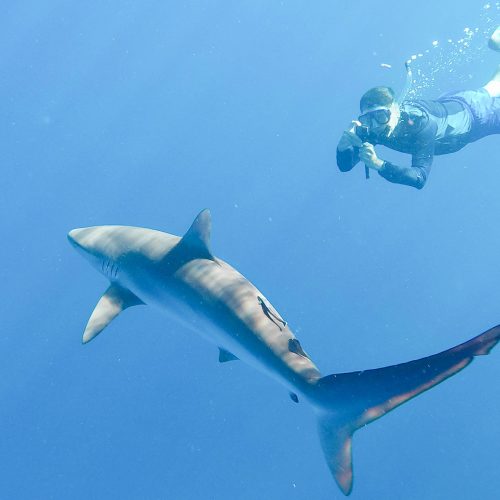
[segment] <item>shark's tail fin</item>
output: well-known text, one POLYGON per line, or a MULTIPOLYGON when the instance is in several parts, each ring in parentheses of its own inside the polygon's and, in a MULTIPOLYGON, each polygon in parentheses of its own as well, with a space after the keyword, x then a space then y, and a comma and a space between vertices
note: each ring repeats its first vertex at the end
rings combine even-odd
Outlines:
POLYGON ((500 325, 464 343, 435 355, 401 364, 383 368, 349 373, 329 375, 318 380, 316 406, 318 413, 318 430, 323 451, 330 470, 341 490, 347 495, 351 493, 353 480, 351 450, 352 435, 358 429, 379 418, 405 402, 438 384, 466 367, 476 355, 487 355, 500 339, 500 325))

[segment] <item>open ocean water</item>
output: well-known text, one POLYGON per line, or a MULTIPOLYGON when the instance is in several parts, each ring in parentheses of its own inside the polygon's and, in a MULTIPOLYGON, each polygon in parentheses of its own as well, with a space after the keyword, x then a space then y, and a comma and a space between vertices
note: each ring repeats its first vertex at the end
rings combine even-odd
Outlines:
MULTIPOLYGON (((385 366, 433 354, 474 336, 500 322, 500 168, 498 136, 488 137, 455 154, 436 158, 430 178, 422 191, 388 183, 377 175, 365 181, 362 165, 343 175, 335 166, 335 148, 342 131, 358 113, 359 95, 372 86, 386 84, 402 89, 405 79, 404 62, 414 56, 413 93, 435 98, 445 90, 482 87, 500 62, 500 55, 486 48, 486 35, 500 20, 498 3, 471 0, 431 2, 388 1, 212 1, 107 0, 84 2, 25 0, 3 3, 0 21, 1 170, 0 321, 0 499, 203 499, 230 500, 343 499, 328 470, 317 439, 314 415, 306 403, 292 404, 285 389, 241 362, 218 364, 217 349, 149 307, 127 310, 90 344, 81 346, 82 331, 107 282, 70 247, 65 236, 71 228, 107 224, 137 225, 182 235, 202 208, 212 209, 212 250, 258 285, 280 312, 324 374, 385 366)), ((500 488, 500 348, 454 377, 356 433, 354 440, 354 500, 497 499, 500 488)), ((408 162, 408 157, 380 149, 381 156, 408 162)))

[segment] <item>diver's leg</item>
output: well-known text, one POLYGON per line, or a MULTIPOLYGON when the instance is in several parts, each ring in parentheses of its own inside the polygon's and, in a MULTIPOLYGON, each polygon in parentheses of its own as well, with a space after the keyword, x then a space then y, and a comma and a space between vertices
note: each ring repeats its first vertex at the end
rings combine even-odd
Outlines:
POLYGON ((500 52, 500 25, 493 33, 490 38, 488 44, 491 49, 500 52))
POLYGON ((490 96, 494 98, 496 97, 500 97, 500 66, 499 64, 495 73, 489 82, 485 85, 484 84, 484 89, 488 92, 490 96))
MULTIPOLYGON (((484 87, 491 97, 500 97, 500 66, 498 66, 497 70, 491 79, 484 87)), ((488 44, 490 48, 496 51, 500 51, 500 25, 492 34, 489 40, 488 44)))

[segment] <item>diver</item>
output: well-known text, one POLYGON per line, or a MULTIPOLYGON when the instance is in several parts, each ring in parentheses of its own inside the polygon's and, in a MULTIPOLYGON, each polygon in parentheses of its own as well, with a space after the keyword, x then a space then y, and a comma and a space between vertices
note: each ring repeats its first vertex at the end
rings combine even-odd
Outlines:
MULTIPOLYGON (((360 115, 343 134, 337 146, 337 165, 342 172, 350 171, 360 160, 365 164, 366 176, 369 177, 369 169, 373 169, 390 182, 407 185, 419 189, 423 188, 429 175, 434 156, 456 152, 470 143, 489 135, 500 134, 500 65, 490 81, 478 90, 470 90, 445 94, 436 100, 426 100, 422 99, 398 101, 393 90, 388 87, 376 87, 367 91, 360 100, 360 115), (373 147, 378 144, 394 150, 412 155, 411 166, 400 166, 378 157, 373 147)), ((500 25, 491 36, 488 43, 491 49, 500 52, 500 25)))

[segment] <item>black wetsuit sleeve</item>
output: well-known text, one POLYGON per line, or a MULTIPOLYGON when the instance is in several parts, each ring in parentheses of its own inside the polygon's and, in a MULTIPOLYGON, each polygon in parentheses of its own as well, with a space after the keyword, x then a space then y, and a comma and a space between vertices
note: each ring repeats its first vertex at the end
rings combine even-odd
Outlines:
POLYGON ((345 172, 350 171, 359 161, 359 149, 352 146, 347 149, 342 151, 337 148, 336 153, 337 165, 340 171, 345 172))
POLYGON ((416 151, 412 155, 412 163, 411 167, 405 167, 397 165, 391 162, 385 161, 381 169, 378 171, 380 175, 390 182, 402 184, 421 189, 423 188, 430 173, 434 155, 435 141, 435 133, 436 125, 431 121, 424 129, 415 136, 416 151))

